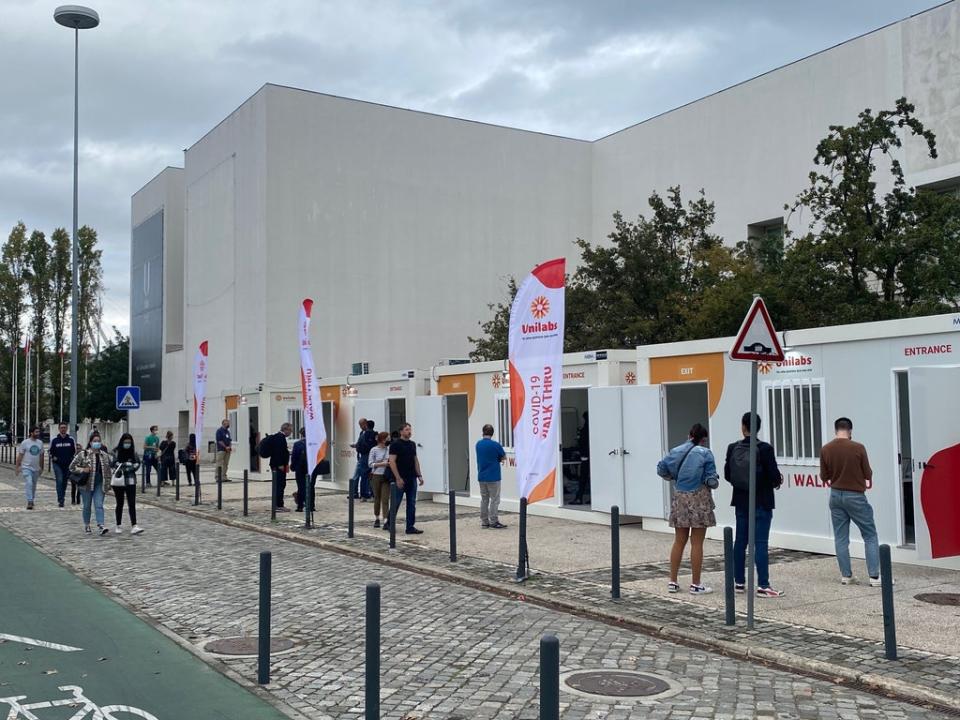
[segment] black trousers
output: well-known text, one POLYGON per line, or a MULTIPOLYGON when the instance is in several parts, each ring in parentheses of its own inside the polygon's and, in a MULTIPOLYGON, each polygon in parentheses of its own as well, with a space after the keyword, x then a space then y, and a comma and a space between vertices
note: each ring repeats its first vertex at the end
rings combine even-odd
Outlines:
POLYGON ((275 485, 276 499, 276 507, 284 507, 284 496, 286 484, 286 472, 282 469, 274 468, 272 471, 275 485))
POLYGON ((122 524, 124 501, 126 498, 131 523, 133 526, 137 524, 135 499, 136 495, 136 485, 126 485, 112 488, 117 501, 115 510, 116 522, 118 526, 122 524))

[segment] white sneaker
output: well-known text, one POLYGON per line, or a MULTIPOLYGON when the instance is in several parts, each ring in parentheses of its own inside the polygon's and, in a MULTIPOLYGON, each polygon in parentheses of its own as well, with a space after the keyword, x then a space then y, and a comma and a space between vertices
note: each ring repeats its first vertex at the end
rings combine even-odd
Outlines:
POLYGON ((131 530, 131 534, 133 535, 137 535, 143 533, 143 529, 137 525, 136 526, 135 524, 131 530))
POLYGON ((119 525, 117 525, 115 530, 115 534, 119 535, 122 534, 122 527, 119 525))
MULTIPOLYGON (((882 577, 870 577, 869 582, 870 587, 882 587, 882 577)), ((891 585, 895 585, 896 583, 895 579, 891 580, 891 585)))
POLYGON ((857 584, 856 579, 852 576, 842 576, 840 581, 841 585, 852 585, 857 584))
POLYGON ((697 585, 691 584, 689 590, 690 594, 695 595, 706 594, 710 594, 714 591, 712 588, 704 585, 697 585))

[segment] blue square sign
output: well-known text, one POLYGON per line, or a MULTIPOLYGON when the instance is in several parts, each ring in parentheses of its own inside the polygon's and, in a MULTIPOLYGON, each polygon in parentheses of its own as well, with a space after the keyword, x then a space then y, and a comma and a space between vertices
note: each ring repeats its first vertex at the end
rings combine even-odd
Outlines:
POLYGON ((116 386, 116 409, 123 411, 136 410, 140 408, 140 386, 116 386))

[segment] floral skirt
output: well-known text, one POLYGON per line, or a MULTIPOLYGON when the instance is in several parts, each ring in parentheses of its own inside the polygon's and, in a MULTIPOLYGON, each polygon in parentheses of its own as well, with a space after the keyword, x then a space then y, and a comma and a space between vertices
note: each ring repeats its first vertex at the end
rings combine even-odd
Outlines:
POLYGON ((716 522, 714 511, 715 507, 711 491, 706 485, 702 485, 699 489, 693 492, 674 492, 671 503, 671 510, 669 520, 670 527, 678 528, 705 528, 715 526, 716 522))

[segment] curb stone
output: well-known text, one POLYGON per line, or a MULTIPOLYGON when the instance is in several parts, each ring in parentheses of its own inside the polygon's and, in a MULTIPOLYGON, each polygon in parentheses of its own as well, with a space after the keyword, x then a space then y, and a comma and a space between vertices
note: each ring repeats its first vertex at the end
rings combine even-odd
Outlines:
POLYGON ((869 672, 859 672, 853 669, 779 650, 711 637, 677 625, 661 624, 640 618, 630 618, 598 607, 563 599, 540 592, 530 585, 519 586, 513 583, 502 583, 479 577, 467 577, 452 571, 398 556, 371 552, 362 548, 248 522, 230 517, 211 515, 201 510, 156 502, 151 498, 142 502, 157 508, 202 519, 238 529, 253 531, 279 539, 320 548, 384 565, 529 602, 545 607, 632 629, 654 637, 719 653, 736 659, 773 666, 779 669, 800 673, 837 684, 853 686, 899 700, 960 714, 960 695, 951 694, 918 684, 869 672))

